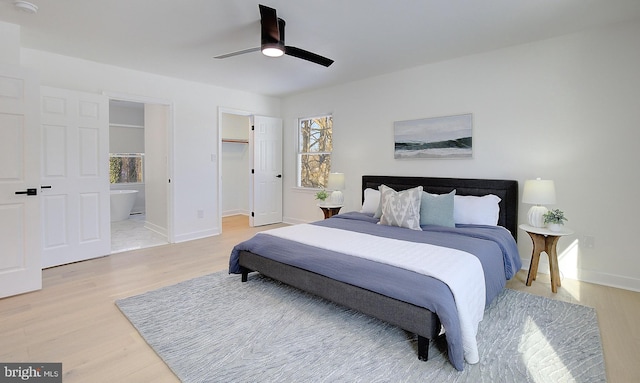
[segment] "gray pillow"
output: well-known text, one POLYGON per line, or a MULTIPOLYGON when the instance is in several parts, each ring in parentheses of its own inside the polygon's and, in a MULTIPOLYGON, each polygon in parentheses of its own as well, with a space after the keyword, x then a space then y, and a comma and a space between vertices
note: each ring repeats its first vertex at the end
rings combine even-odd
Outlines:
POLYGON ((455 189, 449 193, 440 195, 423 192, 422 195, 420 211, 420 225, 434 225, 450 227, 455 227, 454 214, 454 198, 456 191, 455 189))

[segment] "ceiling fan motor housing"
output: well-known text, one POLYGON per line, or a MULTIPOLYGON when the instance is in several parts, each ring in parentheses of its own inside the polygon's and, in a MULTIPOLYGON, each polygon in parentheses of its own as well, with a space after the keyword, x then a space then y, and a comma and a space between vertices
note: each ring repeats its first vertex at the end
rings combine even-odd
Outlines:
POLYGON ((277 57, 282 56, 285 52, 284 30, 286 24, 284 20, 278 17, 277 29, 275 34, 271 23, 270 23, 264 19, 261 20, 262 31, 261 36, 261 49, 264 54, 271 57, 277 57))

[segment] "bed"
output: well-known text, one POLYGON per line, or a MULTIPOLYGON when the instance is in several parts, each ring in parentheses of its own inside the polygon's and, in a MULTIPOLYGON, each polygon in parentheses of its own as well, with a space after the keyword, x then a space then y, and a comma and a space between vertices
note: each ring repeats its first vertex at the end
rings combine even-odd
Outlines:
MULTIPOLYGON (((347 212, 322 221, 261 232, 234 247, 230 259, 229 273, 241 274, 241 282, 248 282, 249 273, 256 272, 334 302, 375 317, 417 335, 419 360, 428 360, 429 342, 445 333, 449 360, 456 369, 463 370, 465 363, 478 363, 474 331, 485 307, 492 301, 521 266, 516 244, 517 228, 518 182, 509 180, 382 176, 364 175, 362 179, 363 211, 347 212), (414 230, 387 224, 378 224, 380 213, 364 206, 376 206, 375 197, 388 192, 396 195, 420 192, 434 199, 455 199, 456 221, 453 227, 427 223, 414 230), (462 222, 478 201, 485 201, 488 197, 495 199, 495 222, 462 222), (443 269, 444 276, 432 275, 431 266, 422 266, 422 259, 434 257, 436 269, 443 269)), ((431 206, 423 201, 422 207, 431 206)))

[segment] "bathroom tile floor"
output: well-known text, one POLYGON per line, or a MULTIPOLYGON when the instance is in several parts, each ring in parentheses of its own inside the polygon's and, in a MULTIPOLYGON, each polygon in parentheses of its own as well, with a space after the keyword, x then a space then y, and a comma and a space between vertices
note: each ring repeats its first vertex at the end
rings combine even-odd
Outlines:
POLYGON ((131 215, 129 219, 123 221, 111 222, 111 254, 115 253, 167 244, 166 238, 160 234, 144 227, 145 219, 145 215, 141 214, 131 215))

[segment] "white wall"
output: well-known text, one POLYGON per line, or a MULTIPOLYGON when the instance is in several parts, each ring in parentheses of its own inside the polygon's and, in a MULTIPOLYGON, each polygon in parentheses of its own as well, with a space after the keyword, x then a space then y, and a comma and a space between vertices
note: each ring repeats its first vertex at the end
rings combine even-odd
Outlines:
POLYGON ((144 132, 144 128, 141 126, 140 128, 136 127, 124 127, 111 125, 109 129, 109 142, 110 140, 109 149, 110 153, 145 153, 144 132))
POLYGON ((9 66, 13 66, 17 67, 20 66, 20 31, 21 29, 19 25, 12 24, 8 23, 0 22, 0 48, 0 62, 9 66))
MULTIPOLYGON (((560 268, 564 276, 640 291, 640 258, 633 239, 640 210, 636 195, 640 187, 637 147, 640 142, 640 49, 640 23, 615 26, 419 67, 366 80, 288 97, 283 100, 285 164, 284 214, 288 222, 302 222, 322 218, 312 193, 295 190, 295 145, 296 118, 334 112, 334 149, 331 169, 346 174, 345 211, 359 209, 361 200, 361 175, 366 174, 512 179, 520 180, 520 193, 525 179, 539 177, 556 180, 557 207, 564 211, 569 220, 567 225, 575 230, 575 235, 561 239, 559 244, 560 268), (450 115, 473 112, 473 160, 393 160, 393 121, 450 115), (594 238, 594 248, 584 246, 585 236, 594 238)), ((523 263, 528 267, 532 245, 526 233, 520 231, 518 243, 523 263)), ((520 204, 520 221, 525 222, 528 205, 520 204)), ((548 266, 540 265, 541 272, 548 266)))
POLYGON ((266 115, 279 115, 281 103, 279 99, 140 72, 26 48, 21 48, 21 62, 23 66, 34 69, 38 74, 43 85, 97 93, 105 92, 132 95, 170 101, 172 108, 173 138, 173 167, 172 172, 173 200, 170 204, 173 211, 173 227, 174 241, 179 242, 220 233, 219 221, 217 176, 218 144, 218 107, 249 111, 266 115), (203 218, 197 217, 201 209, 203 218))
POLYGON ((144 127, 144 103, 139 103, 125 102, 118 100, 110 100, 109 104, 109 120, 110 124, 115 124, 144 127))

